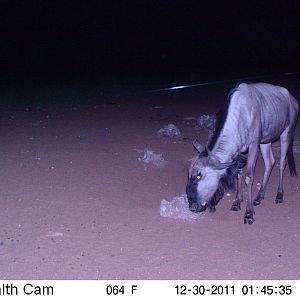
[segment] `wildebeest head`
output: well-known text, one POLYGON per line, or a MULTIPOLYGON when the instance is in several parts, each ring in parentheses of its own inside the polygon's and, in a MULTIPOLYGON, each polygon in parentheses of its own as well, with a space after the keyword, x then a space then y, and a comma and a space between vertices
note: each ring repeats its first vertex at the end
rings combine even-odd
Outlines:
POLYGON ((203 146, 196 140, 194 140, 193 145, 199 154, 192 162, 189 171, 188 184, 187 182, 186 193, 188 198, 189 206, 190 210, 194 212, 200 212, 206 210, 207 207, 209 207, 211 211, 215 211, 215 207, 219 200, 223 197, 224 191, 221 180, 222 176, 226 173, 226 169, 233 163, 221 163, 216 157, 212 155, 208 149, 203 146))

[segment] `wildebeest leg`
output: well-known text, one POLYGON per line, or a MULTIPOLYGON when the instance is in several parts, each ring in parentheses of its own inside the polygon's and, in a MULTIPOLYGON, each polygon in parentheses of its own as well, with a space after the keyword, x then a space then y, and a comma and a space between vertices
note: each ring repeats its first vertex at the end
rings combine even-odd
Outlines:
POLYGON ((237 191, 236 198, 232 205, 231 210, 236 211, 240 210, 241 209, 240 205, 243 200, 242 187, 242 170, 241 170, 238 175, 237 182, 237 191))
POLYGON ((271 143, 267 144, 260 144, 260 148, 264 162, 265 168, 262 185, 260 190, 259 190, 258 194, 253 203, 255 206, 259 205, 264 198, 265 194, 266 186, 268 182, 270 174, 275 162, 271 147, 271 143))
POLYGON ((247 168, 245 181, 247 186, 248 194, 247 205, 245 214, 244 219, 244 224, 249 223, 247 224, 251 224, 255 221, 254 218, 254 214, 255 214, 254 210, 252 194, 252 190, 254 171, 258 154, 259 146, 258 144, 251 144, 249 147, 248 155, 247 168))
POLYGON ((282 203, 283 201, 283 174, 286 164, 286 156, 288 148, 290 141, 289 132, 289 128, 286 128, 284 132, 281 134, 280 139, 280 170, 279 185, 277 190, 277 194, 275 202, 278 203, 282 203))

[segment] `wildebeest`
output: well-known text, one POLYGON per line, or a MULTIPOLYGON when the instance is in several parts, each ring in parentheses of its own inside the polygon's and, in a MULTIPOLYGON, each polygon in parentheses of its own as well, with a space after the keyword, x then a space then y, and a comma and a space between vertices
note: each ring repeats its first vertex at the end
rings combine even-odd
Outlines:
POLYGON ((237 179, 237 194, 230 210, 240 210, 240 205, 243 199, 242 188, 242 170, 245 166, 245 180, 248 196, 246 210, 244 217, 244 223, 252 224, 254 220, 254 205, 259 205, 264 198, 266 186, 275 161, 270 144, 280 138, 281 153, 280 158, 280 176, 276 199, 276 203, 283 203, 283 174, 285 166, 285 159, 287 155, 290 172, 292 176, 297 176, 293 152, 293 143, 298 112, 298 104, 295 98, 285 88, 264 83, 247 84, 243 83, 233 89, 229 94, 226 108, 217 115, 217 123, 213 137, 207 147, 202 146, 196 139, 192 142, 199 154, 190 165, 186 191, 190 210, 196 212, 204 211, 208 207, 211 211, 215 211, 215 207, 224 194, 224 190, 233 188, 235 179, 237 179), (256 198, 252 199, 252 188, 254 171, 259 151, 259 147, 263 158, 265 167, 262 185, 256 198))

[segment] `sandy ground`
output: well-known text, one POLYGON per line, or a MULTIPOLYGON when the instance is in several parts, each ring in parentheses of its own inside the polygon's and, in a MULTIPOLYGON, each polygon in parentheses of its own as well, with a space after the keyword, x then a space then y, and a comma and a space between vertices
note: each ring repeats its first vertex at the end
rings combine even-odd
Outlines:
MULTIPOLYGON (((229 211, 235 192, 231 192, 219 204, 215 213, 206 212, 194 222, 161 217, 159 211, 161 199, 170 199, 184 193, 187 177, 188 161, 195 153, 190 141, 195 137, 206 143, 207 130, 195 130, 193 122, 184 122, 184 117, 197 117, 204 114, 213 114, 225 100, 230 84, 188 90, 152 93, 108 92, 96 87, 57 87, 18 89, 3 87, 1 92, 0 195, 0 279, 300 279, 300 189, 299 178, 291 178, 286 170, 284 203, 275 205, 275 200, 278 178, 278 165, 273 169, 265 200, 256 210, 254 225, 243 225, 244 203, 240 212, 229 211), (164 166, 159 167, 137 160, 145 148, 161 153, 167 162, 164 166), (170 122, 181 129, 181 136, 174 138, 166 138, 156 135, 159 129, 170 122)), ((295 159, 300 174, 300 134, 298 125, 295 144, 295 159)), ((300 99, 300 84, 287 81, 278 83, 286 86, 300 99)), ((254 188, 261 179, 263 170, 262 161, 259 157, 256 173, 254 188)), ((274 153, 278 160, 279 149, 275 144, 274 153)))

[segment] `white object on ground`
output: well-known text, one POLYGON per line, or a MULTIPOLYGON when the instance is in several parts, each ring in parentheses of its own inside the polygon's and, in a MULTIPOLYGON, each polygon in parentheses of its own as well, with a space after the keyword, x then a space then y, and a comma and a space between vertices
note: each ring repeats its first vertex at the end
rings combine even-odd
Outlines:
POLYGON ((167 163, 163 157, 162 154, 157 154, 153 152, 153 151, 146 148, 143 153, 141 157, 138 158, 138 160, 144 163, 150 164, 148 163, 150 163, 158 167, 162 167, 167 163))
POLYGON ((201 115, 197 120, 197 125, 201 128, 203 128, 214 129, 216 121, 216 120, 215 116, 205 115, 201 115))
POLYGON ((47 237, 59 237, 63 236, 63 233, 59 232, 49 232, 47 235, 47 237))
POLYGON ((169 125, 165 125, 163 128, 159 129, 157 133, 160 135, 165 136, 173 137, 178 136, 181 134, 180 130, 173 124, 167 124, 169 125))
POLYGON ((161 201, 160 208, 160 215, 163 217, 168 217, 178 219, 190 220, 194 220, 198 219, 201 215, 201 213, 194 213, 189 209, 189 205, 188 200, 186 194, 182 194, 182 195, 174 197, 171 201, 168 201, 164 199, 161 201))

